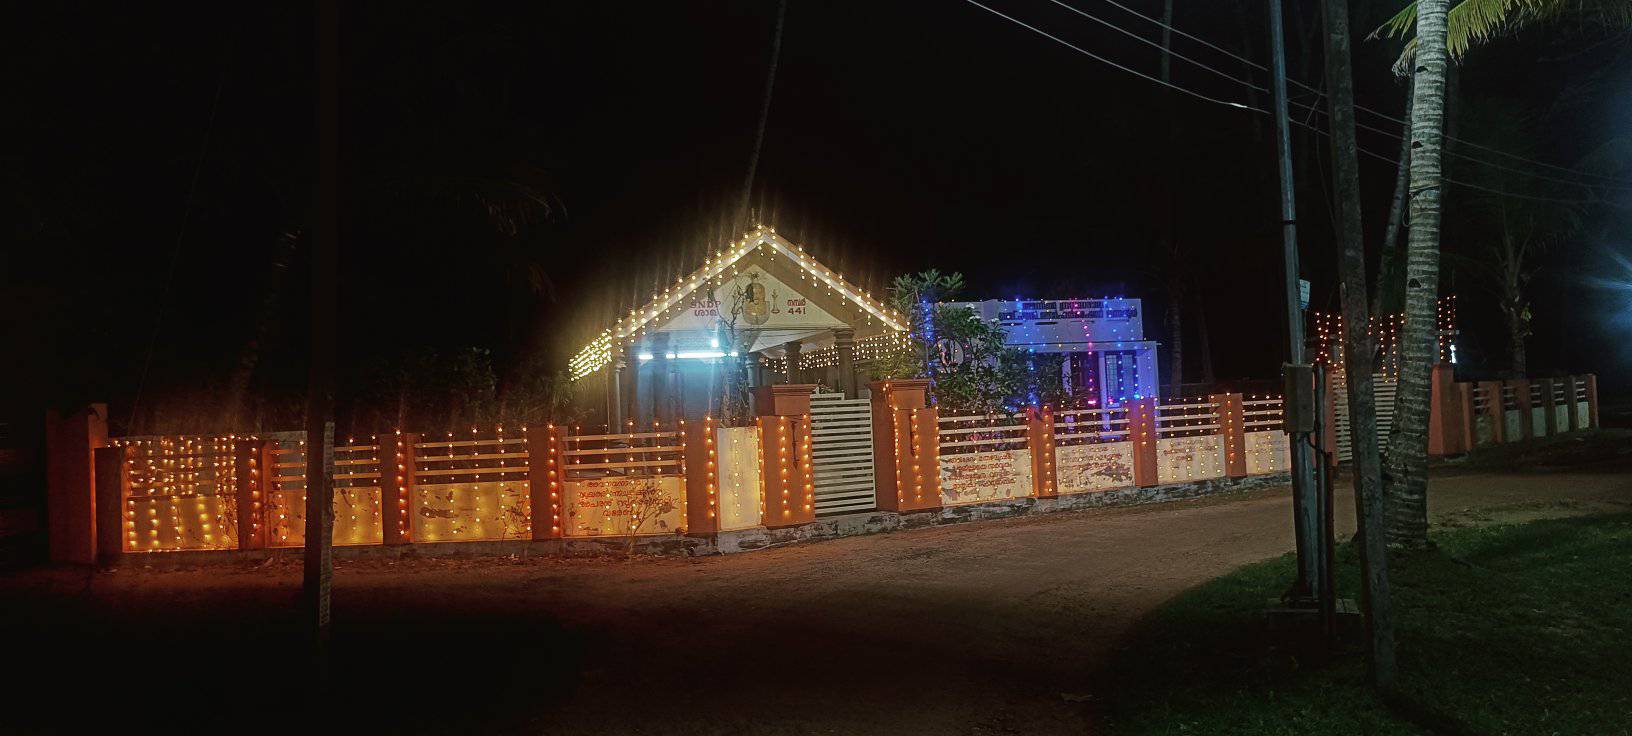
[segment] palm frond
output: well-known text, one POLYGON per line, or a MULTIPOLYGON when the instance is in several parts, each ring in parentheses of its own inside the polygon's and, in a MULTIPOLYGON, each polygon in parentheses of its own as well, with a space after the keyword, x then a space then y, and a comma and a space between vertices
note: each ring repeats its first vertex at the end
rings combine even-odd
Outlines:
MULTIPOLYGON (((1624 0, 1459 0, 1447 13, 1447 45, 1452 59, 1461 59, 1472 47, 1525 26, 1568 17, 1582 19, 1597 27, 1612 28, 1632 26, 1632 4, 1624 0)), ((1415 32, 1417 11, 1416 3, 1412 2, 1370 34, 1367 39, 1390 38, 1408 39, 1392 70, 1403 76, 1408 75, 1415 56, 1416 44, 1415 32)))

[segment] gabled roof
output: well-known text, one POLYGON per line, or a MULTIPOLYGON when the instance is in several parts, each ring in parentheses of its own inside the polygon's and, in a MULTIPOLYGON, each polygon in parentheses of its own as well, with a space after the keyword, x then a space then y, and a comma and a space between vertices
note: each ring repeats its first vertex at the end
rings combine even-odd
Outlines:
POLYGON ((569 361, 570 374, 576 379, 596 372, 610 362, 614 350, 633 344, 647 335, 662 330, 677 313, 688 306, 699 292, 706 292, 747 268, 757 266, 804 280, 817 287, 807 296, 835 315, 847 312, 860 322, 877 325, 883 330, 906 331, 906 322, 902 316, 777 234, 774 229, 760 224, 729 248, 704 261, 703 266, 679 279, 650 302, 635 310, 604 331, 569 361))

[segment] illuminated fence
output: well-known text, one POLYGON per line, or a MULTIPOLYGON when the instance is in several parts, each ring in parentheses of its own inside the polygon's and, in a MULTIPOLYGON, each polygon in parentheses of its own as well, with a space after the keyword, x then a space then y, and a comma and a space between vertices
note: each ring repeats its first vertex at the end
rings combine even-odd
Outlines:
POLYGON ((113 440, 114 447, 123 448, 123 550, 129 552, 224 549, 237 547, 237 477, 233 450, 236 436, 179 436, 175 437, 130 437, 113 440))
MULTIPOLYGON (((334 445, 333 542, 339 546, 670 534, 686 530, 686 462, 681 429, 575 436, 560 428, 548 427, 535 454, 529 429, 426 435, 407 433, 353 439, 334 445), (539 531, 532 527, 536 507, 552 517, 539 531), (534 507, 534 478, 544 478, 540 504, 534 507)), ((123 553, 297 547, 305 542, 307 448, 301 432, 260 436, 130 437, 111 441, 120 469, 104 486, 120 511, 123 553)), ((756 428, 719 429, 733 455, 728 487, 734 515, 760 518, 756 428), (754 461, 753 478, 743 479, 745 459, 754 461)))
MULTIPOLYGON (((710 418, 615 433, 581 434, 554 426, 430 434, 399 433, 350 439, 334 444, 333 541, 339 545, 384 545, 712 534, 817 524, 819 420, 811 411, 811 386, 777 385, 756 388, 755 406, 769 411, 746 426, 720 427, 710 418)), ((871 444, 876 507, 884 512, 907 513, 1075 494, 1191 484, 1282 473, 1290 465, 1281 398, 1228 393, 1183 400, 1144 398, 1113 408, 1031 408, 1017 415, 941 415, 927 400, 927 380, 875 383, 868 410, 844 415, 871 444)), ((308 450, 301 432, 259 435, 126 437, 94 450, 95 518, 80 520, 92 529, 97 553, 165 552, 295 547, 304 544, 308 450)), ((1458 454, 1478 445, 1597 427, 1596 381, 1592 376, 1456 383, 1445 366, 1432 373, 1429 453, 1458 454)), ((1341 395, 1328 390, 1323 437, 1334 438, 1341 395)), ((1329 441, 1323 452, 1335 462, 1338 449, 1329 441)), ((865 449, 858 439, 843 447, 847 453, 865 449)))
POLYGON ((1220 417, 1220 403, 1206 399, 1190 399, 1157 406, 1157 470, 1158 482, 1163 484, 1189 482, 1224 477, 1225 445, 1220 417))
POLYGON ((1074 493, 1105 490, 1134 485, 1134 444, 1129 438, 1129 421, 1127 408, 1063 410, 1053 414, 1053 450, 1058 493, 1074 493))
POLYGON ((590 536, 671 533, 687 528, 685 489, 686 462, 684 456, 683 431, 656 431, 574 436, 565 437, 562 529, 565 536, 590 536))
POLYGON ((1251 475, 1285 472, 1290 468, 1290 451, 1287 438, 1283 431, 1284 415, 1283 400, 1279 397, 1249 397, 1242 401, 1243 410, 1244 448, 1246 456, 1246 474, 1251 475))
POLYGON ((942 506, 990 501, 1034 495, 1032 453, 1029 443, 1029 425, 1024 416, 980 415, 938 417, 937 428, 939 443, 939 488, 942 506))

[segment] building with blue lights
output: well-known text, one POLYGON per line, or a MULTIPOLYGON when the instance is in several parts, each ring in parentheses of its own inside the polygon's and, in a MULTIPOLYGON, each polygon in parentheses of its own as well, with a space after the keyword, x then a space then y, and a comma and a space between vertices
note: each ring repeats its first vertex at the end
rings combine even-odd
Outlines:
POLYGON ((984 319, 1003 328, 1007 346, 1040 354, 1064 354, 1064 382, 1075 403, 1087 406, 1118 406, 1124 402, 1158 394, 1156 341, 1144 339, 1140 299, 1114 297, 1052 300, 992 300, 949 303, 971 309, 984 319))

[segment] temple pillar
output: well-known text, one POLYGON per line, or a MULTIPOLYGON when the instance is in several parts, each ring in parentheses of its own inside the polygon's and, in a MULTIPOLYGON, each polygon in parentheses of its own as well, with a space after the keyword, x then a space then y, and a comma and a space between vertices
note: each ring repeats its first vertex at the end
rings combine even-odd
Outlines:
POLYGON ((837 358, 837 373, 836 386, 844 395, 847 400, 857 398, 857 384, 853 360, 854 346, 854 331, 850 329, 834 330, 835 347, 837 358))
POLYGON ((607 411, 606 418, 609 432, 622 425, 623 421, 623 400, 621 387, 626 373, 627 365, 625 357, 619 354, 612 362, 608 368, 607 383, 607 411))
POLYGON ((798 340, 789 342, 784 345, 785 375, 785 383, 792 384, 801 383, 802 372, 799 367, 802 350, 802 343, 798 340))
POLYGON ((632 343, 625 348, 625 379, 623 389, 627 408, 619 423, 609 424, 608 433, 622 433, 630 422, 641 423, 641 392, 639 387, 641 370, 638 343, 632 343))
POLYGON ((666 424, 672 422, 673 418, 669 409, 671 395, 669 383, 671 360, 670 333, 660 332, 653 336, 651 343, 651 380, 650 385, 652 409, 649 417, 644 417, 637 421, 644 429, 648 419, 653 422, 666 424))

